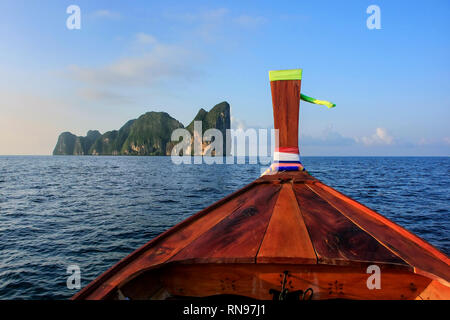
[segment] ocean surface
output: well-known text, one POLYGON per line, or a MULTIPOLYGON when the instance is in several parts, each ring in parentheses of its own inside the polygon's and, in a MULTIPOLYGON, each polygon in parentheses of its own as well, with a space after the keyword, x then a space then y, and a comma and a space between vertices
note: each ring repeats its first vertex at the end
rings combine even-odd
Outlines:
MULTIPOLYGON (((81 270, 81 286, 83 287, 119 260, 167 229, 210 204, 251 182, 260 175, 263 166, 251 164, 237 165, 174 165, 169 157, 106 157, 48 156, 0 156, 0 299, 67 299, 77 292, 66 287, 68 265, 77 264, 81 270)), ((450 157, 303 157, 302 161, 310 173, 327 184, 379 212, 428 241, 449 256, 450 250, 450 157)))

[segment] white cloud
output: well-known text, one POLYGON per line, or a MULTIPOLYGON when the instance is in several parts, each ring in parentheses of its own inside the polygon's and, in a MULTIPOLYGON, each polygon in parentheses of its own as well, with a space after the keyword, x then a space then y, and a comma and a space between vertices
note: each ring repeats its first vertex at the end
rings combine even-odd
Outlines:
POLYGON ((69 66, 68 74, 72 78, 90 85, 108 85, 139 86, 154 84, 165 79, 177 80, 181 79, 188 80, 200 72, 192 66, 197 64, 197 56, 192 52, 182 47, 174 45, 166 45, 158 43, 152 47, 150 51, 140 56, 130 57, 120 59, 108 65, 99 67, 83 67, 76 65, 69 66))
POLYGON ((255 16, 247 14, 237 15, 226 8, 218 8, 204 11, 192 12, 166 12, 164 15, 165 18, 174 22, 189 24, 194 27, 195 36, 209 43, 214 42, 227 43, 236 41, 235 40, 227 39, 226 35, 229 30, 232 29, 240 31, 244 28, 255 28, 266 22, 268 20, 261 16, 255 16))
POLYGON ((120 13, 115 12, 105 9, 100 9, 102 10, 98 10, 92 13, 92 16, 96 18, 103 18, 116 20, 114 19, 120 19, 121 17, 120 13))
POLYGON ((242 129, 242 130, 246 130, 247 129, 247 125, 245 121, 232 116, 231 117, 231 128, 235 130, 242 129))
POLYGON ((367 146, 380 145, 392 145, 394 142, 394 138, 390 135, 389 134, 385 128, 376 128, 375 132, 374 134, 370 136, 366 136, 359 138, 355 138, 356 142, 361 143, 367 146))
POLYGON ((429 145, 431 142, 429 140, 422 137, 422 138, 418 140, 417 145, 421 145, 419 146, 425 145, 429 145))
POLYGON ((443 140, 445 144, 450 145, 450 137, 444 137, 443 140))
POLYGON ((129 47, 135 55, 120 58, 108 64, 93 66, 69 65, 62 75, 81 84, 81 88, 75 93, 83 99, 91 101, 103 101, 110 104, 123 105, 134 103, 126 96, 131 96, 130 90, 142 88, 159 92, 169 84, 173 90, 173 85, 188 84, 202 73, 201 66, 205 61, 203 53, 180 45, 161 43, 155 36, 141 32, 129 39, 129 47))
POLYGON ((266 22, 266 20, 264 17, 258 16, 245 15, 241 15, 234 19, 234 22, 243 27, 248 27, 252 28, 257 27, 266 22))
POLYGON ((221 19, 227 15, 228 15, 229 11, 228 9, 224 8, 217 8, 219 9, 214 9, 206 11, 200 14, 200 17, 205 20, 211 21, 212 20, 217 20, 221 19))
POLYGON ((142 33, 137 33, 135 37, 137 42, 140 44, 152 44, 152 45, 157 43, 157 39, 153 36, 149 34, 144 33, 140 32, 142 33))
POLYGON ((133 101, 127 97, 121 95, 110 91, 90 87, 86 88, 82 88, 77 92, 79 96, 87 100, 92 101, 101 101, 106 102, 110 104, 116 104, 121 105, 133 103, 133 101))
POLYGON ((191 12, 166 12, 164 15, 165 18, 173 21, 185 23, 205 23, 218 22, 228 15, 229 10, 225 8, 216 8, 218 9, 213 9, 196 12, 195 13, 191 12))
POLYGON ((304 146, 346 146, 355 144, 355 140, 351 138, 343 136, 343 135, 336 131, 330 126, 325 128, 320 136, 313 136, 306 134, 299 134, 300 138, 300 144, 304 146))
POLYGON ((438 137, 430 138, 426 138, 422 137, 417 141, 413 143, 412 142, 412 146, 424 146, 426 147, 431 146, 450 146, 450 137, 444 137, 436 138, 438 137))

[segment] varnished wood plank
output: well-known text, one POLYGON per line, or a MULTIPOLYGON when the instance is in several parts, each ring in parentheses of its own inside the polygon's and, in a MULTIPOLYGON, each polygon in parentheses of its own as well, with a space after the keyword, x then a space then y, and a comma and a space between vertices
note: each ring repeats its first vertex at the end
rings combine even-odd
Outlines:
POLYGON ((321 183, 309 186, 312 190, 326 200, 346 216, 381 242, 388 247, 407 262, 417 268, 440 277, 450 282, 450 272, 449 259, 435 248, 410 232, 370 209, 338 192, 332 188, 321 183))
POLYGON ((252 190, 256 184, 250 184, 198 213, 185 220, 149 242, 119 262, 91 283, 71 299, 101 299, 106 296, 119 285, 132 279, 132 277, 150 268, 165 262, 174 255, 181 249, 205 232, 245 203, 253 193, 249 195, 245 195, 247 191, 252 190))
POLYGON ((193 264, 191 265, 173 265, 167 268, 162 272, 161 279, 168 291, 175 296, 202 297, 224 294, 238 295, 258 299, 273 299, 268 290, 273 289, 280 291, 283 277, 283 272, 287 270, 289 275, 287 279, 286 288, 290 291, 313 289, 313 300, 332 299, 415 299, 429 284, 430 280, 424 277, 405 270, 392 269, 389 265, 381 266, 381 289, 368 289, 367 280, 370 275, 366 273, 367 266, 343 266, 311 265, 307 266, 283 264, 226 264, 193 264))
POLYGON ((450 300, 450 286, 442 284, 437 280, 433 280, 420 294, 416 299, 419 300, 450 300))
POLYGON ((163 285, 161 281, 161 269, 155 269, 157 270, 148 271, 130 281, 124 285, 119 288, 123 295, 134 300, 149 300, 160 291, 164 289, 163 285))
POLYGON ((298 133, 299 111, 301 84, 301 80, 283 80, 279 81, 271 81, 272 100, 274 117, 274 128, 279 130, 279 147, 298 147, 298 133))
POLYGON ((258 183, 283 183, 287 182, 298 183, 313 182, 318 180, 316 179, 305 171, 278 171, 277 173, 261 176, 255 181, 258 183))
POLYGON ((302 217, 294 194, 292 188, 292 183, 283 184, 272 214, 267 230, 257 257, 257 263, 267 263, 271 262, 280 263, 286 263, 313 264, 317 263, 317 258, 310 240, 309 235, 302 217))
POLYGON ((298 203, 320 263, 337 264, 346 264, 359 261, 378 263, 389 263, 408 266, 405 262, 356 225, 303 184, 298 184, 293 186, 298 203))
POLYGON ((214 262, 218 263, 225 262, 254 262, 274 207, 280 189, 280 185, 262 184, 255 188, 250 192, 251 196, 244 200, 242 206, 203 235, 182 250, 170 260, 170 262, 183 260, 190 263, 199 262, 214 262))

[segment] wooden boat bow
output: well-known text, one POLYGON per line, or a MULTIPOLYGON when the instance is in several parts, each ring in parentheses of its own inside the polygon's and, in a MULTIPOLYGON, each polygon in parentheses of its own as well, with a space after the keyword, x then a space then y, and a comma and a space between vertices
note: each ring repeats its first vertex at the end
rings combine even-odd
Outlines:
POLYGON ((279 79, 271 81, 275 123, 275 128, 279 129, 280 145, 278 149, 278 158, 267 173, 248 185, 190 217, 149 242, 119 262, 75 295, 72 299, 159 299, 224 295, 235 295, 258 299, 288 298, 337 299, 450 299, 450 262, 447 256, 420 238, 381 215, 323 183, 304 171, 298 157, 298 113, 300 97, 301 71, 295 70, 287 80, 279 79), (381 288, 371 288, 368 284, 371 266, 380 269, 381 288))

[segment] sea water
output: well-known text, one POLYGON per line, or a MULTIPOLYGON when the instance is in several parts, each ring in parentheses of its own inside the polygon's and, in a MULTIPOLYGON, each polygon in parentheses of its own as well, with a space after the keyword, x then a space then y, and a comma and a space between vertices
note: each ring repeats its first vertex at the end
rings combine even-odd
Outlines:
MULTIPOLYGON (((0 299, 67 299, 77 292, 66 285, 68 265, 78 265, 81 272, 81 288, 119 260, 167 229, 207 206, 251 182, 261 174, 263 166, 253 164, 213 165, 174 165, 168 157, 18 156, 0 156, 0 299)), ((303 157, 302 162, 310 173, 327 184, 382 214, 426 240, 448 255, 450 251, 450 157, 303 157)))

